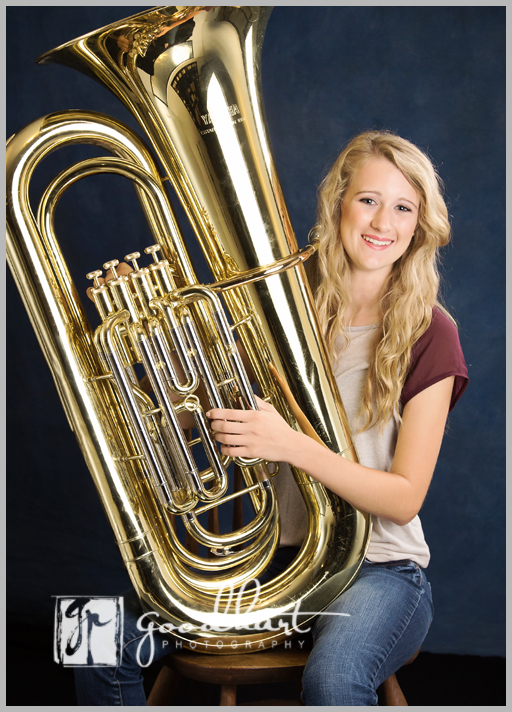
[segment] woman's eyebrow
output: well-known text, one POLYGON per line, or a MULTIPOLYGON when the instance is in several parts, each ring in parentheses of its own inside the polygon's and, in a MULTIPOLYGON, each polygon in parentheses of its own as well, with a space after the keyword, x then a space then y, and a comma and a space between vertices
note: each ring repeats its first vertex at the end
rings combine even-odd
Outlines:
MULTIPOLYGON (((379 191, 371 190, 363 190, 355 193, 354 196, 356 196, 362 194, 366 194, 371 193, 380 196, 383 194, 379 191)), ((404 197, 399 197, 401 198, 396 199, 401 202, 407 202, 414 206, 415 208, 419 207, 412 201, 404 197)))

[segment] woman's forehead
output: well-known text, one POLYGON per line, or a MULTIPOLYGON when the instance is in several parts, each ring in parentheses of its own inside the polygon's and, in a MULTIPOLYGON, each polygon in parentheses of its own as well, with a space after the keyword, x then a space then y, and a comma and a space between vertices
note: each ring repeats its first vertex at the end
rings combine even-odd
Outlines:
POLYGON ((352 194, 359 192, 392 193, 396 193, 396 197, 400 197, 414 201, 417 205, 420 198, 419 193, 402 171, 386 158, 381 156, 372 156, 363 161, 354 169, 347 190, 352 194))

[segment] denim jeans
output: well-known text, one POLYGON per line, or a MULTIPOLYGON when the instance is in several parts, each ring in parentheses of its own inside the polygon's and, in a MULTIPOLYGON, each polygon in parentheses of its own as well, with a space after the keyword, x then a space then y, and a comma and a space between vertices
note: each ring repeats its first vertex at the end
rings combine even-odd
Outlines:
MULTIPOLYGON (((408 561, 380 564, 365 562, 355 584, 326 610, 331 614, 341 613, 350 615, 321 615, 313 625, 314 646, 306 667, 303 680, 303 699, 306 705, 377 705, 376 688, 414 654, 423 642, 431 622, 433 610, 430 589, 423 571, 417 564, 408 561)), ((146 705, 141 668, 176 650, 181 645, 169 634, 154 632, 152 642, 146 632, 137 628, 137 622, 142 613, 136 594, 132 591, 124 595, 124 622, 122 659, 119 667, 94 667, 74 668, 78 706, 146 705)), ((272 571, 267 572, 267 578, 274 576, 286 567, 298 550, 290 548, 280 549, 271 565, 272 571)))
POLYGON ((303 700, 306 705, 337 706, 373 706, 378 704, 376 690, 383 681, 402 666, 420 647, 428 631, 433 615, 431 591, 424 572, 415 562, 404 560, 380 564, 365 561, 356 582, 325 611, 330 614, 349 614, 345 615, 322 615, 317 618, 312 630, 314 644, 303 675, 303 700))

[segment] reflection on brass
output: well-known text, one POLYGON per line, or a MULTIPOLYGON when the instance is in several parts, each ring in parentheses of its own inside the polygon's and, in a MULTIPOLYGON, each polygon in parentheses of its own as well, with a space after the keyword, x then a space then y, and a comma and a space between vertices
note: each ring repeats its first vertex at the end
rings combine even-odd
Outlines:
MULTIPOLYGON (((294 473, 308 510, 309 530, 297 557, 285 572, 260 588, 257 601, 244 584, 264 572, 279 543, 279 509, 266 461, 237 459, 255 518, 237 531, 226 534, 210 533, 197 516, 216 502, 230 501, 228 458, 219 454, 199 399, 192 396, 200 383, 212 407, 257 407, 234 341, 235 330, 251 363, 261 397, 272 403, 294 428, 301 429, 300 412, 324 445, 350 459, 356 457, 335 382, 327 360, 302 262, 314 248, 298 251, 275 169, 260 99, 259 56, 270 9, 263 7, 196 7, 159 7, 105 27, 43 55, 39 61, 65 63, 103 82, 138 119, 166 173, 162 178, 148 149, 130 129, 114 119, 92 112, 63 112, 38 119, 10 139, 7 148, 7 222, 9 263, 53 376, 69 421, 93 477, 129 573, 144 609, 195 649, 222 653, 255 650, 285 639, 294 609, 302 627, 353 582, 363 561, 370 534, 370 519, 297 469, 294 473), (142 245, 126 246, 134 268, 129 276, 118 274, 102 285, 95 265, 89 265, 93 296, 101 322, 93 333, 53 230, 54 211, 62 193, 81 178, 104 172, 120 173, 133 181, 156 244, 145 249, 151 266, 141 264, 142 245), (94 143, 112 155, 83 161, 62 172, 48 185, 35 218, 28 204, 28 186, 37 163, 54 149, 78 142, 94 143), (169 180, 183 204, 213 276, 209 286, 199 283, 162 183, 169 180), (212 557, 191 553, 182 542, 173 521, 181 519, 187 532, 218 555, 212 557), (296 407, 290 408, 269 367, 270 362, 283 379, 296 407), (177 416, 186 411, 198 434, 190 441, 177 416), (153 399, 137 380, 141 362, 150 382, 153 399), (202 471, 196 461, 195 448, 202 447, 208 464, 202 471)), ((104 264, 115 272, 119 257, 104 264)))
POLYGON ((269 369, 282 392, 285 399, 302 432, 322 445, 325 446, 325 444, 319 437, 302 411, 299 407, 292 393, 288 384, 281 374, 279 374, 273 363, 268 363, 269 369))

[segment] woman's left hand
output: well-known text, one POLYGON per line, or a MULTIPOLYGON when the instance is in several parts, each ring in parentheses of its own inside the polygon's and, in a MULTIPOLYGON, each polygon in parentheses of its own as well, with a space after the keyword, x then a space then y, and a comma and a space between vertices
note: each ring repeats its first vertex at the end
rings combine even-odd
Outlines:
POLYGON ((300 434, 289 426, 272 405, 255 396, 259 410, 210 409, 206 414, 211 420, 211 428, 215 438, 221 444, 221 453, 232 457, 261 458, 270 461, 279 461, 290 462, 292 454, 295 449, 294 442, 300 434))

